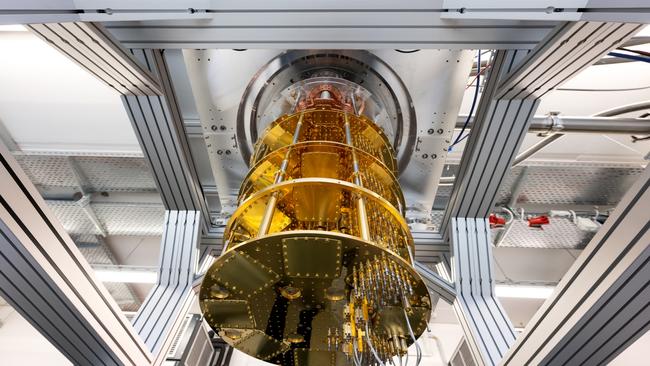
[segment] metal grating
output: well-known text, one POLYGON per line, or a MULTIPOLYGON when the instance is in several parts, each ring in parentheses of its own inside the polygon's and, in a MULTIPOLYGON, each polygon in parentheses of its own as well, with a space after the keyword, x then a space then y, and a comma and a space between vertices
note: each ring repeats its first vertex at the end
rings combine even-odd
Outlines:
MULTIPOLYGON (((553 162, 553 166, 546 163, 527 164, 527 173, 517 203, 521 204, 568 205, 600 205, 605 206, 616 205, 623 195, 640 175, 644 171, 642 167, 626 164, 566 163, 553 162)), ((519 177, 523 168, 519 166, 514 168, 505 176, 497 194, 496 206, 503 205, 509 202, 514 183, 519 177)), ((444 185, 438 189, 434 206, 434 210, 445 209, 454 185, 444 185)), ((455 170, 458 166, 447 166, 451 170, 455 170)))
MULTIPOLYGON (((550 218, 552 224, 543 226, 543 229, 528 227, 527 221, 517 220, 513 221, 510 230, 499 246, 504 247, 513 247, 555 249, 582 249, 587 245, 595 233, 581 230, 569 219, 565 218, 550 218)), ((497 232, 505 229, 492 229, 492 239, 494 240, 497 232)))
POLYGON ((46 201, 54 214, 61 223, 66 231, 71 235, 79 235, 83 234, 98 235, 100 234, 79 205, 72 201, 46 201))
MULTIPOLYGON (((518 201, 518 203, 545 204, 606 205, 616 205, 625 193, 644 170, 640 167, 616 167, 593 164, 588 165, 582 164, 561 164, 564 166, 528 166, 527 172, 518 201)), ((505 178, 497 196, 497 205, 503 205, 509 201, 513 184, 522 171, 522 167, 514 167, 505 178)))
MULTIPOLYGON (((72 238, 78 246, 80 251, 86 260, 92 265, 111 265, 115 264, 115 260, 111 252, 102 240, 96 236, 90 235, 79 235, 72 238)), ((141 302, 132 290, 128 284, 122 283, 105 282, 104 285, 108 291, 123 311, 137 311, 141 304, 141 302)))
MULTIPOLYGON (((156 191, 156 185, 144 158, 132 157, 106 157, 78 156, 73 158, 87 179, 88 185, 87 189, 93 192, 131 192, 156 191)), ((31 180, 40 189, 45 191, 55 188, 67 187, 76 189, 77 182, 67 156, 21 155, 16 155, 16 158, 31 180)))
POLYGON ((431 213, 430 219, 430 223, 433 227, 432 231, 439 231, 443 220, 445 211, 443 210, 433 210, 431 213))
POLYGON ((179 347, 183 337, 187 335, 187 331, 192 319, 193 315, 188 313, 183 319, 179 329, 173 339, 172 344, 169 349, 167 353, 167 357, 177 358, 177 354, 179 350, 179 347))
POLYGON ((76 157, 75 159, 79 166, 81 168, 93 189, 98 192, 105 191, 111 192, 146 191, 151 191, 153 192, 157 190, 153 177, 144 158, 88 157, 76 157))
MULTIPOLYGON (((90 205, 109 235, 159 236, 162 234, 164 215, 165 210, 162 204, 148 204, 144 203, 124 204, 100 203, 91 203, 90 205)), ((96 235, 100 234, 96 228, 90 221, 84 211, 75 201, 47 201, 49 206, 62 224, 67 232, 72 235, 78 235, 87 234, 96 235)))
POLYGON ((107 231, 111 235, 162 235, 165 210, 162 204, 145 204, 127 205, 113 204, 98 203, 91 204, 97 215, 107 231))
POLYGON ((76 187, 77 185, 73 172, 65 156, 20 155, 16 155, 15 157, 34 185, 38 187, 76 187))

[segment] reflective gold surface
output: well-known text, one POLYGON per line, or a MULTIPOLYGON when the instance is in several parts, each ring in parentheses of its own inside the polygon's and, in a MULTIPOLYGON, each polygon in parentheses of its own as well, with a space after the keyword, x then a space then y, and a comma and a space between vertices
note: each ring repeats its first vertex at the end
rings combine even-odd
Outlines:
POLYGON ((384 134, 368 119, 354 114, 346 100, 329 98, 345 98, 334 90, 323 87, 328 92, 322 100, 318 98, 320 90, 310 94, 312 99, 299 105, 310 107, 276 120, 258 141, 249 173, 242 184, 238 209, 233 213, 224 236, 226 250, 207 272, 200 291, 200 303, 206 319, 224 340, 238 349, 260 359, 279 365, 375 365, 404 354, 413 341, 409 326, 416 337, 425 330, 431 311, 431 304, 426 287, 412 266, 413 240, 402 214, 404 199, 396 179, 394 152, 384 134))
POLYGON ((251 165, 256 163, 269 153, 278 149, 292 144, 292 138, 301 115, 303 124, 297 142, 314 141, 323 141, 343 143, 347 145, 344 123, 344 114, 348 117, 351 129, 352 141, 352 146, 366 152, 380 160, 391 172, 396 173, 396 166, 395 153, 386 136, 381 129, 365 116, 360 116, 333 109, 322 108, 303 111, 281 117, 270 125, 265 131, 255 146, 255 151, 251 160, 251 165))
POLYGON ((314 177, 331 178, 354 183, 353 151, 358 161, 360 177, 364 187, 380 195, 401 211, 404 206, 404 200, 401 189, 394 174, 386 166, 382 161, 360 149, 354 148, 342 143, 316 141, 318 142, 304 142, 280 148, 263 157, 251 168, 242 185, 239 194, 241 200, 246 199, 252 194, 273 184, 284 159, 288 156, 288 163, 283 182, 299 178, 314 177))

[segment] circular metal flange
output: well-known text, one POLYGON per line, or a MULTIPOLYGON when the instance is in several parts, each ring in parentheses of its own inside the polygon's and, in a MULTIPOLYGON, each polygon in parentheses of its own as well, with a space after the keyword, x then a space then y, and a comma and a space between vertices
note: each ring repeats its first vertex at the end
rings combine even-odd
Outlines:
POLYGON ((403 82, 390 66, 370 52, 359 50, 293 50, 278 55, 258 71, 247 87, 240 103, 237 118, 237 137, 239 148, 247 164, 251 156, 254 143, 265 126, 259 126, 260 114, 273 99, 288 87, 303 80, 318 76, 331 74, 359 85, 377 96, 385 107, 391 121, 392 135, 390 139, 397 154, 398 167, 400 172, 404 171, 412 154, 417 132, 416 116, 412 100, 403 82))
MULTIPOLYGON (((431 306, 426 285, 408 260, 373 243, 346 234, 310 230, 277 233, 243 242, 226 251, 206 272, 199 296, 200 305, 209 325, 218 332, 226 342, 241 351, 262 360, 286 366, 314 365, 301 359, 305 355, 313 355, 330 350, 329 354, 337 360, 336 365, 347 365, 343 351, 328 343, 328 333, 339 328, 346 318, 345 311, 347 303, 343 298, 353 296, 354 289, 349 278, 358 264, 383 258, 391 262, 413 286, 413 292, 407 295, 409 320, 416 336, 424 332, 431 313, 431 306), (210 289, 216 287, 226 287, 232 295, 225 299, 215 296, 210 289), (317 256, 304 256, 305 252, 318 252, 317 256), (300 288, 301 295, 295 295, 300 288), (286 295, 288 288, 291 296, 286 295)), ((370 314, 372 334, 383 341, 399 336, 408 345, 412 344, 400 298, 391 301, 391 296, 385 295, 387 302, 376 312, 370 314)))

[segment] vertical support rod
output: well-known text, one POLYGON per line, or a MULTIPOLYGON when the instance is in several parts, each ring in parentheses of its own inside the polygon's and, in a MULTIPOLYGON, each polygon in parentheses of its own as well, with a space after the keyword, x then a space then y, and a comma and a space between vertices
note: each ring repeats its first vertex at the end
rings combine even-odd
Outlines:
MULTIPOLYGON (((303 121, 304 113, 301 113, 296 126, 293 137, 292 144, 288 149, 282 162, 280 169, 276 175, 274 182, 275 185, 283 181, 289 161, 291 150, 291 146, 295 145, 298 141, 303 121)), ((257 236, 258 237, 264 236, 268 233, 277 202, 277 192, 274 192, 269 199, 266 206, 257 236)))
MULTIPOLYGON (((345 122, 344 127, 345 125, 346 143, 350 146, 353 162, 354 183, 359 186, 362 186, 362 183, 359 171, 359 165, 352 139, 350 125, 347 112, 344 115, 345 122)), ((364 198, 360 197, 357 200, 357 207, 360 232, 360 236, 365 240, 370 240, 370 234, 367 215, 364 198)))

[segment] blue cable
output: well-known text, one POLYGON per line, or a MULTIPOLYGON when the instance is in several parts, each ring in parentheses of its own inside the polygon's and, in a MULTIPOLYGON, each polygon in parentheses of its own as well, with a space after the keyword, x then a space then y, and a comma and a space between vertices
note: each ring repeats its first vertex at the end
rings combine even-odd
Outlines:
POLYGON ((611 56, 626 59, 643 62, 650 63, 650 57, 645 57, 638 55, 633 55, 617 52, 609 52, 608 55, 611 56))
POLYGON ((466 120, 460 132, 453 143, 449 146, 448 151, 450 152, 454 146, 467 137, 468 135, 461 138, 467 127, 472 117, 478 97, 480 86, 481 61, 481 51, 479 48, 477 59, 477 69, 476 86, 474 95, 470 110, 466 120))

